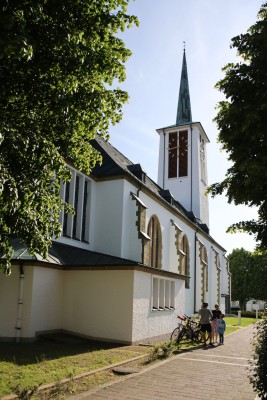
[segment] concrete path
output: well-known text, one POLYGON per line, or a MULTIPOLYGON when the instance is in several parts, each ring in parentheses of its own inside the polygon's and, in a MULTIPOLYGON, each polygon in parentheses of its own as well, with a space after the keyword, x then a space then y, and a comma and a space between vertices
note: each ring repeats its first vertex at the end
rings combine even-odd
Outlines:
POLYGON ((225 337, 225 344, 220 346, 210 347, 186 352, 149 367, 141 372, 136 374, 125 377, 109 384, 98 387, 90 391, 74 396, 68 398, 68 400, 158 400, 166 399, 171 400, 188 399, 211 400, 215 399, 224 400, 253 400, 257 397, 247 377, 248 373, 248 360, 250 356, 251 347, 250 343, 253 335, 253 326, 249 326, 225 337))

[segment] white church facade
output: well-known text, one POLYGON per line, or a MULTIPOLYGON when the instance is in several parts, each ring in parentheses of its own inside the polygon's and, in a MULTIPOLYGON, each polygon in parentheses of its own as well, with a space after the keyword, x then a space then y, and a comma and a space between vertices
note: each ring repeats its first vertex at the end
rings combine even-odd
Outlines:
POLYGON ((95 167, 89 177, 69 165, 72 175, 72 181, 61 186, 61 196, 75 208, 75 216, 62 214, 62 236, 53 242, 46 261, 37 254, 32 256, 19 240, 13 240, 14 252, 11 277, 0 276, 0 340, 33 340, 40 334, 50 332, 66 332, 97 340, 113 341, 128 344, 168 338, 177 323, 175 315, 196 313, 204 300, 212 307, 217 302, 225 312, 230 312, 230 274, 226 251, 209 233, 208 199, 205 194, 207 183, 206 145, 209 140, 200 122, 192 122, 185 53, 184 52, 176 124, 156 130, 160 136, 159 153, 158 182, 156 183, 147 176, 140 164, 134 164, 110 144, 99 138, 94 139, 94 147, 102 153, 103 165, 95 167))

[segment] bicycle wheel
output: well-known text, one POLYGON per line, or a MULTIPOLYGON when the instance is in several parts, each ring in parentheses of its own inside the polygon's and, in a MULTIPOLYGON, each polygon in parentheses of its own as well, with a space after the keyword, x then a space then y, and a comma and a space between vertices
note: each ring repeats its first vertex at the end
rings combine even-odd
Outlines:
POLYGON ((178 327, 176 328, 172 331, 171 337, 170 341, 171 339, 171 342, 177 342, 178 337, 180 332, 181 332, 181 330, 180 326, 176 326, 178 327))
POLYGON ((195 330, 194 333, 193 338, 193 342, 198 344, 202 342, 203 341, 202 332, 199 330, 195 330))
POLYGON ((179 334, 177 338, 177 343, 180 343, 185 335, 186 335, 186 330, 184 329, 180 331, 179 334))

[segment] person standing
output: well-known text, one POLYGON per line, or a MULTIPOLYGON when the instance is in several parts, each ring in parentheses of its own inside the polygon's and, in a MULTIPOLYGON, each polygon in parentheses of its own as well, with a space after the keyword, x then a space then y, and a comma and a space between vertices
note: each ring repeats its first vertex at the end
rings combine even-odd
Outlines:
POLYGON ((219 334, 220 344, 224 344, 224 335, 226 328, 226 323, 224 319, 224 314, 221 314, 220 317, 221 318, 217 320, 217 331, 219 334))
POLYGON ((213 317, 212 318, 212 342, 213 344, 215 340, 217 343, 218 338, 217 327, 217 319, 219 319, 221 314, 221 310, 219 309, 219 305, 217 304, 215 304, 214 308, 216 309, 212 310, 213 317))
POLYGON ((199 322, 201 327, 202 337, 204 342, 204 346, 206 346, 207 337, 206 333, 208 333, 209 340, 209 344, 213 346, 212 341, 211 335, 212 333, 212 329, 210 320, 211 320, 213 315, 211 311, 208 307, 208 303, 204 302, 203 301, 203 305, 201 309, 199 309, 200 322, 199 320, 199 322))

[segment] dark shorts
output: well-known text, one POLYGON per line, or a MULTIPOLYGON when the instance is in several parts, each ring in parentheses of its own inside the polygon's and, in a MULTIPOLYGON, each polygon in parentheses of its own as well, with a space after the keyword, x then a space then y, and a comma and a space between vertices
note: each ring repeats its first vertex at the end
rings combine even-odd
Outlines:
POLYGON ((201 324, 201 331, 204 332, 209 332, 209 334, 212 330, 210 322, 209 324, 201 324))

